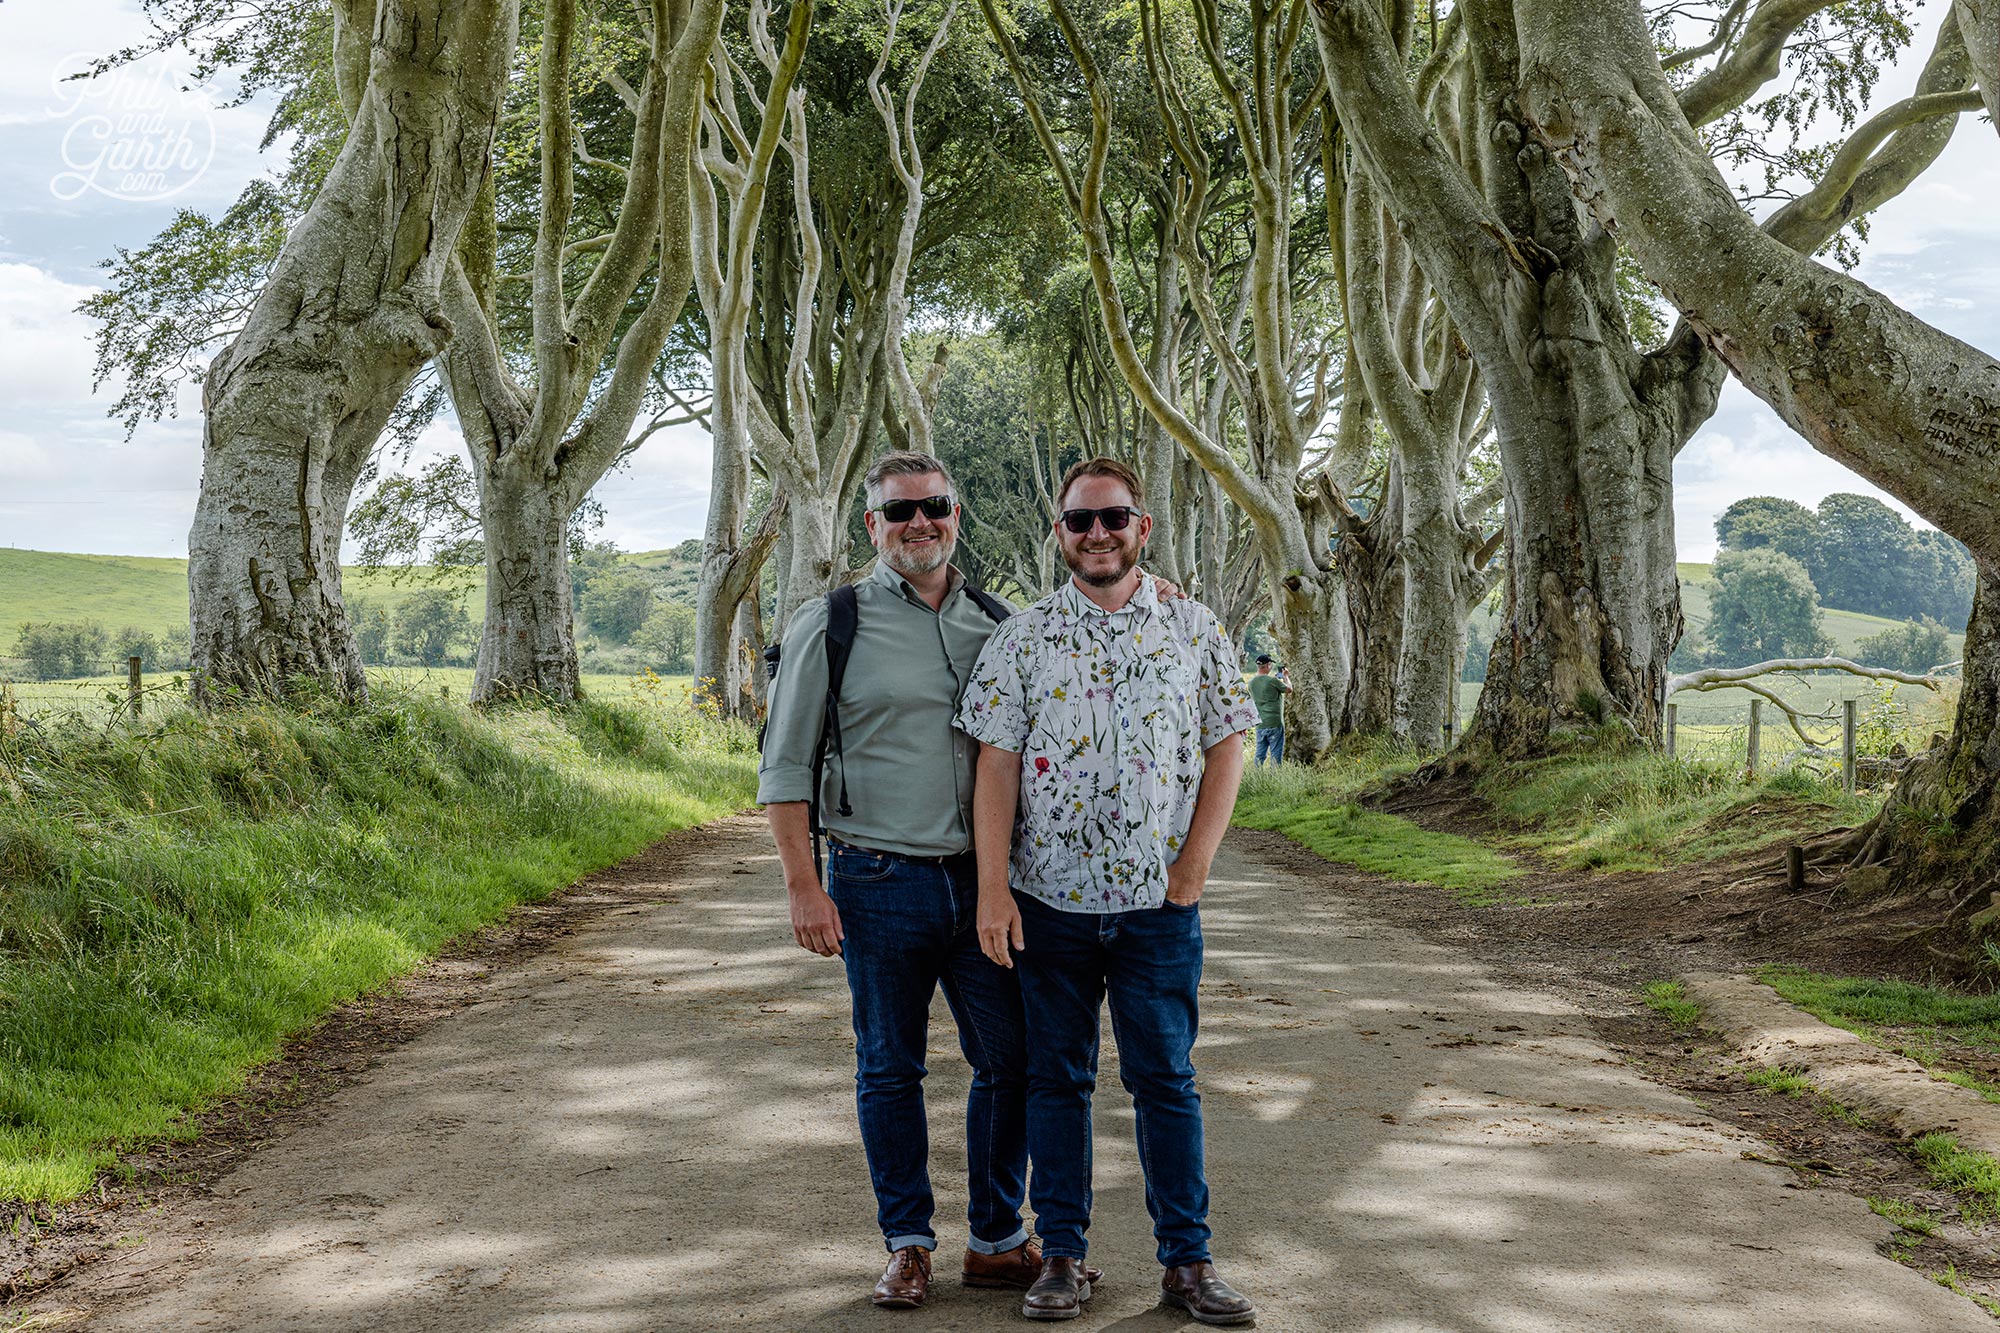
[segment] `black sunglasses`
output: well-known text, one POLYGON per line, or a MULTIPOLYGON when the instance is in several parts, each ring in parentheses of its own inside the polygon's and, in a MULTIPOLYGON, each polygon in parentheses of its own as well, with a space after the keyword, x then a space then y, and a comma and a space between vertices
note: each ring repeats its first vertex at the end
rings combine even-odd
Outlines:
POLYGON ((1142 511, 1128 506, 1114 506, 1098 509, 1083 508, 1066 510, 1058 517, 1071 534, 1083 535, 1089 532, 1094 523, 1101 523, 1106 532, 1118 532, 1124 530, 1134 518, 1142 516, 1142 511))
POLYGON ((919 499, 893 499, 875 507, 889 522, 901 523, 910 521, 919 509, 928 519, 939 520, 949 517, 955 505, 953 497, 947 494, 930 496, 919 499))

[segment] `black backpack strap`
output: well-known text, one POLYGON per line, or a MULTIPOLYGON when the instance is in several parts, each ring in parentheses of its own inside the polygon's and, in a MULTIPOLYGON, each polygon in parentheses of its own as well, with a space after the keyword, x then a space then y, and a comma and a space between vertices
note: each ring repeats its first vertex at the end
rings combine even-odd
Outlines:
POLYGON ((844 750, 840 734, 838 699, 858 626, 858 595, 854 585, 843 585, 828 593, 825 644, 828 685, 823 707, 823 723, 819 742, 814 752, 811 782, 810 824, 813 835, 816 873, 821 867, 821 840, 824 830, 820 815, 821 780, 828 746, 832 745, 840 754, 841 782, 838 812, 843 818, 852 815, 845 775, 844 750))
POLYGON ((988 617, 997 623, 1003 622, 1013 614, 1012 609, 1004 602, 981 589, 968 583, 963 586, 966 593, 988 617))

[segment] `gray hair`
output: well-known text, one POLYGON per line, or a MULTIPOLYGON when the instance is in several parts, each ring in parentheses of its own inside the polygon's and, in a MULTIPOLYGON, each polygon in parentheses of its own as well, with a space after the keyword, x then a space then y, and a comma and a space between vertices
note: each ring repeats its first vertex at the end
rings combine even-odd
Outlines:
POLYGON ((867 505, 872 508, 880 503, 880 490, 882 481, 890 476, 937 474, 945 479, 948 491, 956 497, 956 484, 944 462, 932 455, 915 451, 895 451, 883 455, 874 462, 865 475, 864 484, 867 505))

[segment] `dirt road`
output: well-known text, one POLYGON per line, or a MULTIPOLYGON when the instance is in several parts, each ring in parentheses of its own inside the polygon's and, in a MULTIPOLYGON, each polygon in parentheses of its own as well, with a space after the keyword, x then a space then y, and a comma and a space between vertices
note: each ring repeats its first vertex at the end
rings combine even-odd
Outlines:
MULTIPOLYGON (((663 899, 603 916, 495 980, 483 999, 400 1048, 308 1124, 221 1179, 212 1205, 166 1220, 44 1302, 87 1310, 93 1330, 437 1330, 605 1333, 664 1328, 919 1331, 1023 1328, 1013 1296, 941 1284, 923 1312, 875 1312, 864 1296, 881 1259, 852 1105, 851 1041, 839 968, 790 944, 776 864, 758 822, 738 819, 702 836, 663 899)), ((1472 1331, 1979 1330, 1993 1326, 1974 1306, 1877 1253, 1890 1228, 1848 1193, 1796 1189, 1790 1173, 1743 1156, 1766 1149, 1619 1063, 1562 1000, 1501 984, 1457 955, 1374 920, 1347 897, 1260 860, 1231 839, 1203 904, 1208 956, 1200 1047, 1218 1252, 1227 1274, 1261 1301, 1263 1330, 1472 1331)), ((1126 1103, 1108 1046, 1100 1102, 1094 1258, 1109 1274, 1077 1330, 1193 1327, 1155 1304, 1157 1282, 1126 1103)), ((929 1087, 945 1272, 964 1236, 960 1115, 966 1073, 940 1004, 929 1087)))

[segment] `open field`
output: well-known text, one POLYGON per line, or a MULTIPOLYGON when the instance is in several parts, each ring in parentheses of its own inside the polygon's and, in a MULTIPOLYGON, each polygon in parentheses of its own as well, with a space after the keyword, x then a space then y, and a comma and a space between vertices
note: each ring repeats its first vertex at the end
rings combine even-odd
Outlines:
MULTIPOLYGON (((183 559, 111 556, 0 549, 0 652, 11 652, 20 624, 44 621, 96 620, 111 632, 130 626, 158 634, 188 622, 187 562, 183 559)), ((363 599, 394 609, 415 592, 429 585, 413 579, 396 584, 385 570, 349 566, 343 570, 343 591, 348 600, 363 599)), ((471 584, 461 596, 468 613, 478 618, 483 604, 483 572, 470 571, 471 584)))
MULTIPOLYGON (((1808 724, 1809 728, 1830 734, 1838 733, 1840 702, 1851 697, 1858 700, 1864 723, 1873 708, 1895 715, 1899 729, 1915 733, 1949 729, 1955 697, 1955 684, 1936 695, 1918 686, 1896 685, 1840 674, 1830 673, 1804 676, 1769 677, 1763 683, 1799 710, 1810 713, 1830 712, 1830 721, 1808 724)), ((1682 726, 1747 727, 1751 692, 1732 687, 1708 691, 1679 691, 1672 699, 1682 726)), ((1482 686, 1478 683, 1461 683, 1459 697, 1461 719, 1470 720, 1482 686)), ((1766 723, 1782 726, 1782 714, 1767 702, 1764 709, 1766 723)))
MULTIPOLYGON (((104 717, 125 705, 127 685, 126 677, 122 673, 75 680, 14 682, 9 687, 20 715, 31 717, 50 712, 75 711, 91 717, 104 717)), ((445 693, 448 698, 462 700, 469 696, 473 675, 471 667, 411 668, 370 667, 367 672, 371 683, 410 689, 425 696, 445 693)), ((143 674, 144 712, 184 707, 184 693, 172 683, 185 673, 158 672, 143 674)), ((586 696, 616 702, 627 702, 633 694, 633 678, 622 674, 584 673, 580 679, 586 696)), ((693 676, 661 676, 659 690, 667 700, 678 702, 693 683, 693 676)))

